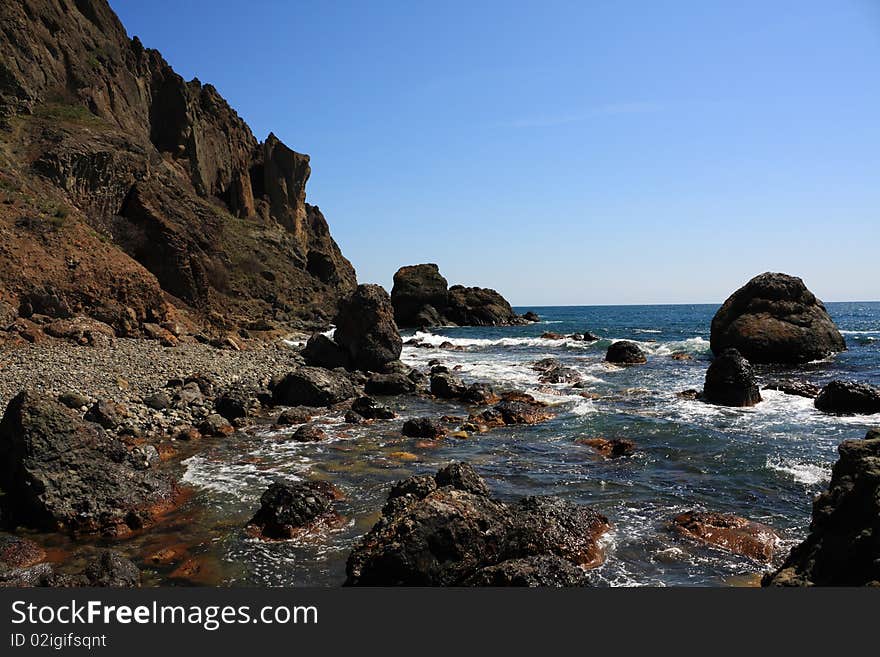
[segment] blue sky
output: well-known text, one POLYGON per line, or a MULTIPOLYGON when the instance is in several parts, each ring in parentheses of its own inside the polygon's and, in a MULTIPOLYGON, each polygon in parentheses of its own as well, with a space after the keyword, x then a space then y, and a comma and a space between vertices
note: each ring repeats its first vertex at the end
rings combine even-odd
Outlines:
POLYGON ((214 84, 262 140, 272 130, 292 148, 312 155, 309 201, 320 206, 361 281, 389 285, 400 265, 436 261, 450 282, 495 287, 517 305, 719 302, 753 275, 769 269, 797 274, 825 301, 880 299, 880 84, 880 0, 707 0, 536 2, 363 2, 238 0, 110 0, 131 35, 159 50, 181 75, 214 84))

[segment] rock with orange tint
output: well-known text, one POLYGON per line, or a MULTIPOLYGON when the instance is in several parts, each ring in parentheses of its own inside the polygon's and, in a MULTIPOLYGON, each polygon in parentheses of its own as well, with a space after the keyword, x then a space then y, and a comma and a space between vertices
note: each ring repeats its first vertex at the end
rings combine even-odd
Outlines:
POLYGON ((699 511, 690 511, 678 515, 671 521, 671 528, 690 539, 762 562, 769 562, 778 548, 780 537, 772 527, 734 515, 699 511))
POLYGON ((289 484, 281 482, 272 483, 261 497, 261 506, 248 524, 249 531, 255 535, 266 539, 283 540, 292 538, 324 519, 328 519, 334 516, 332 503, 336 496, 331 491, 332 485, 327 482, 316 481, 289 484))
POLYGON ((470 419, 474 424, 491 428, 511 425, 534 424, 547 420, 553 417, 552 413, 546 410, 546 405, 536 400, 532 396, 525 393, 516 392, 503 394, 501 402, 470 419))
POLYGON ((453 463, 432 476, 424 475, 411 477, 393 486, 382 512, 383 516, 349 555, 346 585, 389 586, 394 585, 423 586, 515 585, 542 586, 584 585, 586 578, 574 576, 582 569, 600 565, 604 555, 599 539, 610 527, 607 518, 586 506, 576 505, 556 497, 527 497, 511 505, 492 498, 485 482, 467 463, 453 463))
POLYGON ((631 456, 635 451, 635 443, 627 439, 615 439, 593 438, 591 439, 579 439, 575 441, 579 444, 583 444, 592 448, 601 455, 607 458, 617 458, 625 456, 631 456))
POLYGON ((0 534, 0 569, 5 566, 7 568, 26 568, 46 560, 47 554, 43 548, 30 539, 8 534, 0 534))

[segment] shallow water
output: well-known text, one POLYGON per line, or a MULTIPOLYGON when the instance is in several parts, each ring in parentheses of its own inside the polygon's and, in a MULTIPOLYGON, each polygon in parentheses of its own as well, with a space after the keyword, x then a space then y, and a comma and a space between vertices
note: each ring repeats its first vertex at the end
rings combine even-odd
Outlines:
MULTIPOLYGON (((341 415, 322 418, 331 440, 316 444, 291 443, 266 428, 213 443, 184 462, 184 479, 197 493, 177 521, 165 529, 169 536, 196 545, 189 550, 205 564, 202 582, 235 585, 339 585, 344 579, 344 562, 354 542, 374 523, 391 482, 414 473, 431 472, 451 460, 468 460, 486 477, 495 494, 507 500, 529 494, 554 494, 595 507, 609 517, 615 527, 607 538, 607 562, 591 574, 597 585, 730 585, 750 583, 765 566, 725 552, 696 545, 669 532, 665 524, 678 512, 694 508, 733 513, 777 527, 789 547, 806 535, 812 498, 826 486, 839 442, 864 436, 868 427, 880 425, 880 416, 839 418, 819 414, 808 399, 765 390, 763 403, 751 409, 729 409, 677 398, 676 391, 701 387, 709 360, 708 327, 716 306, 569 307, 535 308, 543 322, 523 327, 440 329, 416 336, 438 345, 447 340, 466 348, 466 352, 404 347, 403 361, 424 368, 430 359, 439 358, 469 381, 489 381, 500 388, 522 388, 553 404, 556 418, 536 426, 503 429, 466 439, 447 438, 434 447, 419 446, 417 440, 400 437, 399 429, 404 419, 421 415, 467 415, 463 406, 418 399, 385 399, 400 415, 396 420, 357 427, 343 424, 341 415), (297 541, 268 543, 248 538, 241 528, 259 505, 259 495, 274 478, 318 478, 331 480, 346 496, 338 508, 344 519, 332 529, 297 541), (550 355, 580 372, 596 399, 586 399, 567 386, 541 384, 529 364, 550 355), (635 339, 650 355, 645 366, 618 369, 602 361, 612 339, 635 339), (637 442, 638 453, 629 459, 601 460, 576 437, 626 437, 637 442), (597 343, 541 339, 541 332, 575 333, 586 329, 604 338, 597 343), (688 352, 694 360, 680 362, 669 357, 673 352, 688 352)), ((880 383, 880 303, 840 303, 827 306, 848 340, 849 351, 799 368, 759 369, 762 378, 792 377, 820 383, 839 376, 880 383)), ((156 581, 166 581, 172 568, 146 563, 156 581)))

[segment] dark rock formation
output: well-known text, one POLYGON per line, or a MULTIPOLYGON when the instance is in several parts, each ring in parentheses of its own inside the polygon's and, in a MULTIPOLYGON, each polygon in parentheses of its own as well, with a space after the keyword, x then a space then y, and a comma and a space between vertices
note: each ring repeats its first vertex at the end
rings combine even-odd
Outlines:
POLYGON ((780 380, 775 380, 766 383, 762 388, 766 390, 772 390, 782 392, 789 395, 805 397, 814 399, 819 393, 821 389, 817 386, 808 382, 802 381, 780 380))
POLYGON ((364 284, 358 286, 355 292, 341 303, 339 312, 335 320, 336 328, 333 340, 348 354, 352 367, 367 371, 381 371, 390 363, 399 359, 402 349, 402 341, 394 317, 394 313, 389 296, 382 287, 377 285, 364 284))
POLYGON ((121 535, 150 524, 157 514, 173 506, 176 489, 167 478, 148 469, 132 467, 126 447, 56 402, 33 392, 26 391, 17 395, 8 405, 0 427, 0 486, 6 493, 0 500, 6 512, 19 523, 41 529, 121 535))
POLYGON ((576 442, 590 447, 598 453, 606 458, 617 458, 634 455, 636 447, 632 440, 624 439, 586 438, 588 439, 578 439, 576 442))
POLYGON ((563 366, 556 358, 545 358, 533 364, 531 368, 541 373, 539 379, 543 383, 559 384, 560 383, 570 383, 572 384, 580 382, 582 378, 576 370, 563 366))
POLYGON ((316 333, 310 337, 301 353, 306 365, 331 369, 342 367, 347 369, 350 365, 350 358, 347 352, 332 339, 321 333, 316 333))
POLYGON ((731 347, 736 348, 749 362, 795 364, 823 358, 833 353, 846 350, 845 341, 821 302, 806 287, 801 279, 784 274, 767 272, 754 278, 728 298, 713 318, 711 328, 711 348, 716 355, 731 347))
POLYGON ((640 347, 636 344, 630 341, 623 340, 612 343, 607 350, 605 360, 610 363, 623 365, 642 364, 647 362, 647 357, 640 347))
POLYGON ((328 485, 322 482, 310 482, 289 484, 277 482, 270 485, 261 497, 261 506, 247 525, 262 538, 280 540, 289 539, 313 525, 318 521, 333 516, 332 506, 333 496, 328 485))
POLYGON ((863 382, 834 380, 824 387, 815 399, 814 405, 818 410, 828 413, 843 415, 880 413, 880 389, 863 382))
POLYGON ((351 409, 365 419, 394 419, 395 413, 389 408, 379 403, 374 399, 368 396, 358 397, 352 404, 351 409))
POLYGON ((467 387, 459 377, 451 373, 441 372, 430 376, 430 390, 433 395, 442 399, 456 399, 462 397, 467 391, 467 387))
POLYGON ((526 498, 514 504, 506 504, 489 497, 485 482, 466 464, 455 464, 439 471, 435 477, 419 476, 400 482, 392 488, 381 519, 349 555, 346 585, 388 586, 393 585, 426 586, 511 585, 551 586, 584 584, 585 580, 577 575, 578 570, 598 565, 603 558, 598 540, 609 527, 607 519, 594 511, 556 498, 526 498))
POLYGON ((372 395, 389 396, 405 394, 411 393, 415 391, 417 386, 415 381, 408 375, 401 373, 391 373, 387 374, 379 373, 372 373, 365 384, 365 392, 372 395))
POLYGON ((477 426, 486 429, 514 425, 526 425, 537 424, 553 417, 552 413, 546 410, 546 405, 536 400, 532 396, 525 393, 504 393, 501 401, 494 406, 470 418, 471 422, 477 426))
POLYGON ((276 424, 280 426, 286 426, 305 423, 311 421, 314 412, 307 408, 290 408, 284 410, 279 416, 276 421, 276 424))
POLYGON ((214 405, 216 412, 225 418, 230 421, 247 416, 253 400, 245 390, 237 389, 225 391, 216 397, 214 405))
POLYGON ((672 529, 693 540, 762 562, 769 562, 778 548, 780 539, 778 534, 769 526, 734 515, 699 511, 690 511, 677 515, 671 522, 672 529))
POLYGON ((736 349, 729 348, 714 359, 707 371, 703 393, 703 399, 708 402, 727 406, 740 407, 752 406, 762 401, 759 389, 754 374, 750 365, 740 354, 736 349))
POLYGON ((273 399, 276 404, 291 406, 303 406, 326 407, 350 399, 355 396, 355 390, 347 374, 341 370, 329 370, 313 367, 302 367, 283 377, 273 388, 273 399))
POLYGON ((446 429, 438 422, 430 418, 418 418, 405 421, 402 427, 402 434, 405 436, 421 438, 434 439, 443 437, 446 433, 446 429))
POLYGON ((319 442, 325 440, 327 436, 326 432, 318 426, 311 424, 307 424, 298 428, 290 437, 294 442, 319 442))
POLYGON ((846 440, 838 447, 839 459, 833 469, 829 489, 814 500, 810 532, 805 541, 793 548, 783 565, 776 571, 765 576, 762 582, 763 586, 880 586, 880 431, 869 432, 864 440, 846 440))
POLYGON ((8 156, 3 165, 3 197, 0 218, 6 248, 0 254, 0 296, 16 304, 24 317, 36 312, 60 319, 84 314, 112 326, 121 336, 135 333, 143 323, 160 323, 178 313, 215 330, 244 326, 267 316, 283 323, 324 323, 333 316, 339 300, 355 289, 355 273, 334 242, 320 210, 305 203, 305 186, 310 174, 309 157, 290 150, 271 134, 262 145, 212 85, 181 79, 155 50, 146 49, 137 38, 131 40, 105 0, 3 2, 0 8, 0 143, 8 156))
POLYGON ((506 300, 494 290, 490 289, 457 285, 447 288, 447 281, 440 273, 437 265, 430 263, 401 267, 395 275, 391 298, 397 323, 400 327, 417 328, 447 325, 466 325, 485 326, 521 324, 537 321, 537 316, 533 312, 529 317, 517 315, 506 300))

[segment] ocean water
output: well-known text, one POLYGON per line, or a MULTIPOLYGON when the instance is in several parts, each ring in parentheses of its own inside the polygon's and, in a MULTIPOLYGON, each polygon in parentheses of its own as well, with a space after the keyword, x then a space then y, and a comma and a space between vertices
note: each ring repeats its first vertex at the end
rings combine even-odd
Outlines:
MULTIPOLYGON (((212 565, 213 583, 261 585, 339 585, 344 579, 344 562, 353 544, 375 522, 391 481, 416 473, 432 472, 451 460, 471 461, 501 499, 513 499, 530 494, 552 494, 595 507, 610 518, 614 528, 606 539, 606 562, 590 574, 598 586, 731 585, 751 581, 768 566, 683 539, 668 530, 668 522, 679 512, 696 509, 733 513, 774 526, 781 534, 786 549, 806 536, 813 497, 826 487, 840 441, 863 437, 869 428, 880 425, 880 416, 833 417, 816 412, 811 400, 764 390, 764 402, 751 409, 731 409, 678 398, 676 392, 701 386, 710 360, 709 325, 717 305, 669 306, 567 307, 521 308, 538 311, 543 321, 534 325, 497 328, 445 328, 404 334, 438 345, 448 340, 464 351, 405 347, 402 359, 424 369, 432 358, 455 368, 466 382, 486 381, 502 389, 523 389, 552 404, 556 418, 536 426, 508 428, 465 439, 449 438, 429 448, 399 434, 403 419, 424 415, 467 415, 463 406, 418 399, 385 399, 399 414, 399 419, 351 428, 335 415, 320 419, 331 439, 319 444, 298 444, 283 440, 285 434, 263 428, 222 441, 186 461, 184 479, 198 491, 191 512, 179 527, 212 565), (265 486, 276 478, 320 478, 332 481, 344 492, 339 525, 293 542, 267 543, 247 538, 241 528, 257 507, 265 486), (582 374, 586 389, 540 383, 530 363, 551 356, 582 374), (647 365, 621 368, 603 363, 606 348, 614 339, 636 340, 649 355, 647 365), (638 452, 630 458, 602 460, 575 439, 595 436, 633 439, 638 452), (587 330, 603 338, 595 343, 540 338, 545 331, 566 334, 587 330), (673 360, 674 352, 687 352, 693 360, 673 360)), ((826 306, 846 337, 849 351, 799 367, 758 367, 760 379, 793 378, 821 384, 833 378, 852 378, 880 385, 880 303, 831 303, 826 306)), ((169 574, 156 569, 157 582, 169 574)))

